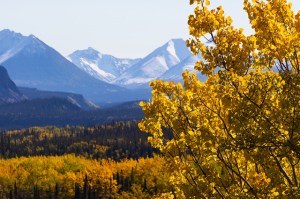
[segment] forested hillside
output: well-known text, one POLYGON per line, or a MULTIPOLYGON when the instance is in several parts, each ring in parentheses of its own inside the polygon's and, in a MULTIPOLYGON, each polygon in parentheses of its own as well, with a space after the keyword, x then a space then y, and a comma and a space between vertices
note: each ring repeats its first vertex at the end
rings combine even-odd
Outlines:
POLYGON ((86 111, 80 109, 80 108, 64 99, 56 98, 50 98, 48 99, 38 99, 2 106, 0 106, 0 128, 5 129, 18 129, 35 126, 45 126, 52 125, 56 126, 75 125, 88 125, 109 123, 119 121, 129 121, 142 119, 143 115, 141 108, 138 106, 138 102, 129 102, 117 105, 112 107, 86 111))
POLYGON ((146 133, 142 133, 139 129, 136 122, 116 122, 111 124, 107 124, 90 126, 67 126, 62 128, 54 127, 37 127, 18 130, 5 131, 0 134, 0 157, 7 158, 26 156, 34 156, 45 155, 43 156, 73 154, 89 158, 100 160, 104 158, 108 158, 120 161, 122 158, 132 158, 137 159, 140 157, 153 157, 153 152, 159 152, 151 147, 147 140, 148 136, 146 133))
POLYGON ((168 177, 164 170, 164 159, 159 157, 149 158, 140 158, 139 160, 125 159, 120 162, 116 162, 110 159, 100 161, 94 160, 90 160, 72 155, 66 155, 64 156, 51 156, 47 157, 43 156, 14 158, 6 160, 1 158, 0 163, 0 198, 76 198, 80 199, 119 198, 150 198, 161 195, 160 193, 172 191, 172 187, 168 182, 168 177))
POLYGON ((68 126, 61 128, 52 126, 46 127, 37 127, 18 130, 4 131, 0 134, 0 180, 0 198, 119 198, 139 197, 150 198, 166 191, 171 191, 171 187, 168 182, 167 178, 167 174, 163 172, 164 159, 154 154, 159 151, 151 147, 147 140, 148 135, 140 131, 136 122, 116 122, 111 124, 107 124, 90 126, 68 126))

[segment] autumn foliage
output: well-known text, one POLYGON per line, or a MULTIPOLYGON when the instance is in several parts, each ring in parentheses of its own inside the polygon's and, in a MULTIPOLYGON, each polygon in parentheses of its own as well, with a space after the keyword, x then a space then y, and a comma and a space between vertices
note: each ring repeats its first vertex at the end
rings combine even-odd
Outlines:
POLYGON ((106 160, 104 159, 100 162, 96 160, 89 160, 82 157, 77 157, 73 155, 67 155, 63 156, 51 156, 47 157, 43 156, 14 158, 0 160, 0 198, 85 198, 93 199, 100 198, 150 198, 158 196, 162 193, 170 191, 172 186, 168 183, 167 173, 163 172, 164 161, 161 157, 147 158, 140 158, 139 160, 125 159, 120 162, 116 162, 110 159, 106 160))
POLYGON ((190 0, 190 4, 196 4, 194 14, 190 15, 188 20, 191 39, 186 42, 193 53, 202 55, 203 59, 196 63, 195 69, 207 76, 206 82, 200 82, 195 74, 185 71, 183 75, 184 85, 157 80, 151 83, 153 96, 151 101, 147 103, 141 103, 145 116, 139 125, 140 129, 153 135, 149 139, 152 145, 160 149, 165 156, 170 175, 170 180, 175 187, 174 195, 179 198, 300 198, 300 192, 299 180, 300 174, 300 44, 300 11, 297 15, 291 10, 292 5, 285 0, 244 0, 244 9, 248 14, 249 20, 254 31, 254 35, 245 35, 242 30, 233 26, 231 18, 225 15, 221 6, 210 10, 209 0, 190 0), (167 130, 173 133, 173 139, 165 139, 164 134, 167 130))
POLYGON ((2 131, 0 135, 0 198, 75 198, 79 199, 118 198, 149 198, 158 197, 162 194, 172 191, 172 187, 168 179, 168 174, 164 170, 165 160, 153 153, 154 151, 147 141, 147 135, 138 131, 137 122, 117 122, 110 124, 89 126, 43 127, 34 127, 26 129, 2 131))

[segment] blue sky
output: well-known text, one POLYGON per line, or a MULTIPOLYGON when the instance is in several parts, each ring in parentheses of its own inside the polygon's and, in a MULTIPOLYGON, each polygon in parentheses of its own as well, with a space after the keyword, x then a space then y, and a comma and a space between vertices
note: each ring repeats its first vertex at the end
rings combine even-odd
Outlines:
MULTIPOLYGON (((8 28, 26 35, 33 34, 63 54, 67 55, 75 50, 92 47, 102 52, 114 55, 118 57, 144 57, 154 49, 173 38, 179 38, 188 39, 187 18, 188 14, 192 13, 193 7, 189 5, 189 0, 115 0, 111 1, 107 0, 11 0, 0 0, 1 9, 0 16, 0 29, 8 28)), ((248 32, 250 32, 247 17, 242 8, 243 0, 211 0, 213 6, 222 4, 227 14, 233 17, 235 25, 242 27, 248 32)), ((300 0, 292 0, 295 11, 300 9, 300 0)))

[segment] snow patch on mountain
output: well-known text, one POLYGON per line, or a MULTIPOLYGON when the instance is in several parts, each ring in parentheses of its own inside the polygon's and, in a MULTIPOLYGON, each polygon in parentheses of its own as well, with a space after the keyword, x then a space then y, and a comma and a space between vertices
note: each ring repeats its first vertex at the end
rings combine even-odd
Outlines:
POLYGON ((77 66, 84 71, 94 77, 101 80, 105 80, 105 81, 109 82, 116 78, 115 76, 100 69, 96 63, 90 62, 87 60, 83 58, 80 58, 80 62, 77 66))
POLYGON ((1 64, 6 68, 12 79, 18 86, 36 88, 42 90, 55 91, 59 91, 77 93, 84 95, 87 99, 98 102, 112 102, 132 99, 136 99, 136 96, 131 96, 127 95, 127 90, 118 86, 109 84, 92 77, 81 70, 55 50, 34 36, 22 36, 22 35, 9 30, 0 31, 0 50, 1 64), (123 98, 117 97, 115 96, 123 96, 123 98))
POLYGON ((198 60, 199 62, 202 58, 200 55, 194 56, 195 55, 191 55, 181 62, 175 66, 173 67, 161 76, 156 79, 159 79, 167 81, 174 81, 175 83, 182 82, 183 82, 182 73, 186 70, 190 71, 191 72, 195 72, 200 80, 201 81, 205 81, 206 77, 200 74, 198 70, 197 72, 194 68, 195 65, 198 60))
POLYGON ((21 51, 29 53, 41 53, 47 51, 46 44, 44 43, 33 35, 29 35, 28 37, 24 36, 19 33, 6 29, 1 31, 0 32, 0 39, 1 43, 0 48, 0 63, 2 63, 8 60, 17 54, 21 51))
POLYGON ((94 77, 101 80, 108 82, 111 82, 119 76, 126 70, 139 61, 141 59, 129 59, 117 58, 113 56, 105 54, 103 54, 94 49, 90 47, 88 49, 75 51, 74 53, 70 54, 67 58, 82 70, 94 77))
POLYGON ((156 79, 162 75, 173 67, 181 62, 188 57, 192 55, 186 45, 185 41, 181 39, 173 39, 168 42, 164 45, 155 50, 139 62, 127 70, 122 74, 115 80, 112 82, 118 85, 131 88, 133 87, 137 87, 150 81, 156 79))

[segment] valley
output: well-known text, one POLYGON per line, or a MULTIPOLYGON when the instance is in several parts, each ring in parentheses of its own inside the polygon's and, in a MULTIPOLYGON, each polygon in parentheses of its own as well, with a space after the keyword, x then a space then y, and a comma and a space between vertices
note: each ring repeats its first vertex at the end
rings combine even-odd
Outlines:
POLYGON ((223 199, 300 198, 300 0, 259 0, 229 1, 191 0, 187 2, 166 0, 162 1, 84 1, 60 0, 44 1, 29 0, 25 1, 1 1, 0 46, 0 199, 191 199, 219 198, 223 199))
POLYGON ((192 66, 197 60, 202 59, 198 56, 193 56, 182 39, 172 39, 143 58, 130 59, 126 58, 118 58, 111 55, 101 53, 91 47, 84 50, 78 50, 65 57, 33 35, 25 36, 19 33, 7 29, 0 31, 0 61, 2 77, 0 83, 0 88, 4 87, 0 95, 0 128, 5 129, 52 125, 62 126, 67 125, 74 125, 101 124, 116 121, 138 120, 142 118, 141 108, 137 105, 139 101, 150 99, 151 93, 149 82, 155 79, 172 80, 176 82, 182 82, 181 73, 186 70, 194 71, 192 66))
MULTIPOLYGON (((192 66, 201 56, 193 56, 182 39, 173 39, 154 50, 142 59, 118 58, 114 56, 102 53, 90 47, 85 50, 78 50, 65 57, 33 35, 26 36, 7 29, 0 31, 0 76, 0 170, 5 171, 6 175, 0 172, 0 198, 114 198, 142 197, 149 198, 172 191, 173 187, 168 181, 166 174, 162 175, 165 162, 158 149, 153 148, 148 141, 149 135, 139 130, 138 123, 144 116, 140 102, 150 100, 151 94, 150 82, 155 79, 170 80, 182 83, 181 73, 185 70, 195 71, 192 66)), ((171 139, 172 135, 166 130, 165 140, 171 139)))

